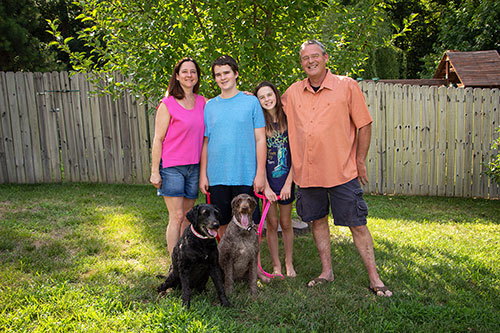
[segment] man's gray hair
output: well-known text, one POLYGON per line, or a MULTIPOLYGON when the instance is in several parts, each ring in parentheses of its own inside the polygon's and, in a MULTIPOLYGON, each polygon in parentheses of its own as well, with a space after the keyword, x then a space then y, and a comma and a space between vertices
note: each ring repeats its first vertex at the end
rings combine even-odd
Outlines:
POLYGON ((303 50, 306 46, 311 45, 318 45, 320 48, 324 56, 326 53, 326 49, 324 45, 320 42, 317 40, 311 39, 313 40, 308 40, 301 45, 300 50, 299 52, 303 50))

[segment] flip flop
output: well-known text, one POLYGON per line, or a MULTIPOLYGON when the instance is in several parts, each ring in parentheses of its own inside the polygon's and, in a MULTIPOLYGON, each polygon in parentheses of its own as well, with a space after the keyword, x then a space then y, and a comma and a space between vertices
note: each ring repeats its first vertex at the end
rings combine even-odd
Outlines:
POLYGON ((309 288, 315 287, 315 286, 329 283, 334 282, 323 278, 319 278, 319 277, 312 280, 307 283, 307 287, 311 287, 309 288))
POLYGON ((373 287, 369 286, 368 289, 373 292, 376 296, 385 297, 392 297, 392 295, 386 295, 386 292, 389 291, 391 291, 385 286, 377 287, 373 287), (384 295, 379 295, 378 292, 382 292, 383 294, 384 295))

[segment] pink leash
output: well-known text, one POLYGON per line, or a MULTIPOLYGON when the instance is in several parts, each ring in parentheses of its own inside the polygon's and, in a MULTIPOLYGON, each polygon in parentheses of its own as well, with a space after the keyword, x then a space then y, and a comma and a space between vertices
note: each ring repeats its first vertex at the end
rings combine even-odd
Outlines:
MULTIPOLYGON (((262 232, 263 226, 271 203, 263 194, 259 194, 255 191, 255 195, 263 201, 263 210, 257 233, 259 237, 259 245, 260 247, 262 232)), ((263 269, 260 264, 258 266, 261 271, 266 277, 270 278, 274 278, 274 274, 270 274, 263 270, 263 269)), ((280 199, 279 194, 277 197, 278 201, 280 199)))

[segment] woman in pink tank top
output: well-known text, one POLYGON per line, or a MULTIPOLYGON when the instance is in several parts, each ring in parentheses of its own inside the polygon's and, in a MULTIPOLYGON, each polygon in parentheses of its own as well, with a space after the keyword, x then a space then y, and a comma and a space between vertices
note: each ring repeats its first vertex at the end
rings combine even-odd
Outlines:
POLYGON ((197 95, 199 87, 200 69, 195 60, 191 58, 184 58, 175 65, 168 87, 168 97, 164 97, 157 109, 155 124, 154 138, 152 148, 152 167, 150 181, 157 189, 159 196, 163 196, 169 213, 169 219, 166 234, 167 245, 170 257, 180 236, 189 223, 185 218, 186 212, 192 208, 198 195, 199 165, 204 132, 203 110, 206 100, 203 96, 197 95))

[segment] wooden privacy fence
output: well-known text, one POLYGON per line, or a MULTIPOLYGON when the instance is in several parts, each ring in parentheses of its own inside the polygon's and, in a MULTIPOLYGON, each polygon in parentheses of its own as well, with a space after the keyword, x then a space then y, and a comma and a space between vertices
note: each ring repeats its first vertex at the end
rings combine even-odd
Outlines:
MULTIPOLYGON (((92 88, 81 73, 69 78, 68 73, 24 73, 0 72, 0 183, 33 183, 71 181, 75 182, 148 183, 150 171, 150 153, 153 128, 153 115, 148 115, 146 107, 129 94, 115 101, 108 96, 97 96, 89 93, 92 88)), ((499 198, 499 187, 483 174, 485 164, 494 152, 490 146, 498 134, 500 93, 498 89, 473 89, 425 87, 361 82, 361 86, 374 121, 372 129, 372 140, 367 162, 370 183, 364 189, 373 193, 499 198)))
POLYGON ((115 101, 108 95, 100 96, 88 93, 93 89, 83 73, 69 77, 67 72, 38 73, 0 72, 0 100, 1 120, 0 135, 2 143, 0 147, 0 183, 40 183, 68 181, 75 182, 130 183, 148 183, 150 171, 150 123, 152 119, 147 113, 145 106, 140 104, 133 96, 127 95, 115 101))
POLYGON ((498 152, 491 149, 491 145, 498 136, 500 94, 498 89, 456 88, 365 83, 361 82, 361 86, 374 121, 372 128, 372 140, 367 162, 368 166, 369 183, 365 190, 375 193, 499 198, 499 186, 491 181, 484 173, 484 164, 489 162, 492 154, 498 152))

